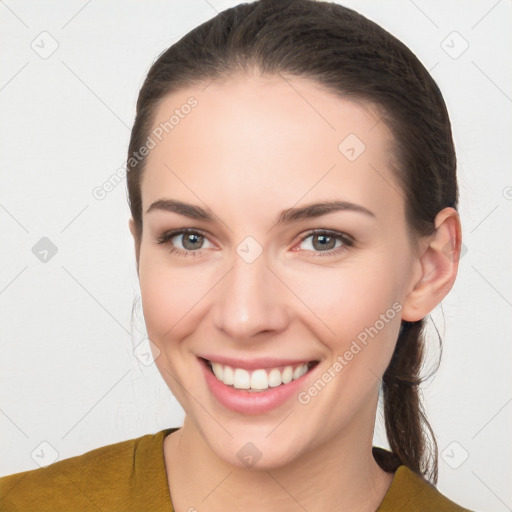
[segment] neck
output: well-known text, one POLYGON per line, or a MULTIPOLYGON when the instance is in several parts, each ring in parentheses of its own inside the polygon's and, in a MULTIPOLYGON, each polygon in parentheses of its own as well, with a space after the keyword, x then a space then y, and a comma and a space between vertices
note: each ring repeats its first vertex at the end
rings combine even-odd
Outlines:
POLYGON ((226 463, 211 450, 193 423, 186 417, 183 427, 166 438, 164 442, 164 455, 172 501, 176 512, 198 510, 202 512, 219 511, 227 512, 243 510, 247 512, 260 511, 306 510, 312 512, 330 510, 340 512, 375 512, 391 484, 393 474, 384 472, 375 461, 371 452, 374 422, 368 425, 367 418, 352 424, 349 429, 296 459, 288 465, 270 469, 241 469, 226 463), (362 425, 371 426, 371 430, 362 430, 362 425))

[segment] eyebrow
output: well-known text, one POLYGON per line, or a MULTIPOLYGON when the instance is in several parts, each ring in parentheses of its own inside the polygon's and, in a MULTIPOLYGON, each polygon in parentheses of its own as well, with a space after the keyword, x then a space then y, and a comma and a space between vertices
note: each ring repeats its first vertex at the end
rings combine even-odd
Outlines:
MULTIPOLYGON (((300 207, 290 208, 282 211, 279 216, 276 223, 277 225, 288 224, 311 218, 319 217, 331 213, 341 211, 350 211, 364 214, 371 217, 375 217, 375 214, 366 208, 360 205, 345 201, 323 201, 321 202, 313 203, 300 207)), ((147 213, 157 210, 175 213, 193 219, 211 222, 215 221, 215 216, 211 210, 177 200, 169 199, 163 199, 153 202, 146 212, 147 213)))

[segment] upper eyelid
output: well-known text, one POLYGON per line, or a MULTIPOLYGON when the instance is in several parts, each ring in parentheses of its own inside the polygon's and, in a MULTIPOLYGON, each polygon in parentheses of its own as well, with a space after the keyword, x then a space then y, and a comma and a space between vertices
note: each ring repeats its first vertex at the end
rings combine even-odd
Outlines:
POLYGON ((300 240, 302 241, 307 238, 314 235, 319 234, 325 234, 330 235, 336 238, 348 239, 349 240, 354 241, 353 237, 347 233, 330 229, 315 228, 301 235, 300 240))
POLYGON ((188 234, 198 234, 209 240, 211 244, 212 243, 208 234, 199 229, 191 228, 179 228, 175 229, 164 231, 161 235, 157 236, 157 242, 159 243, 165 241, 169 242, 172 238, 183 235, 188 234))

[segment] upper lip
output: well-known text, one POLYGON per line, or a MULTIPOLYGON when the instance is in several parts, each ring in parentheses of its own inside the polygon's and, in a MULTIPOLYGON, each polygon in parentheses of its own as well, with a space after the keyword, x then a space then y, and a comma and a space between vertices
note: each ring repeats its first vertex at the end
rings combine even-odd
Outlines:
POLYGON ((207 354, 198 356, 211 362, 215 362, 235 368, 239 368, 248 370, 252 370, 285 366, 296 366, 314 361, 319 361, 316 359, 286 359, 270 357, 260 357, 248 359, 236 358, 222 356, 218 356, 207 354))

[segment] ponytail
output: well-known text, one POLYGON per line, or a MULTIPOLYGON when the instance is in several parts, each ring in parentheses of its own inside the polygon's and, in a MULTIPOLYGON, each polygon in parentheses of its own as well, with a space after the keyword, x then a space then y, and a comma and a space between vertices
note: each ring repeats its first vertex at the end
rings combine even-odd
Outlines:
POLYGON ((382 382, 384 405, 384 415, 387 437, 393 456, 389 462, 390 470, 395 470, 400 465, 404 465, 427 479, 436 485, 438 476, 438 448, 433 431, 427 419, 420 396, 419 386, 424 381, 420 377, 420 373, 424 349, 424 319, 416 322, 403 322, 392 359, 382 378, 382 382))

